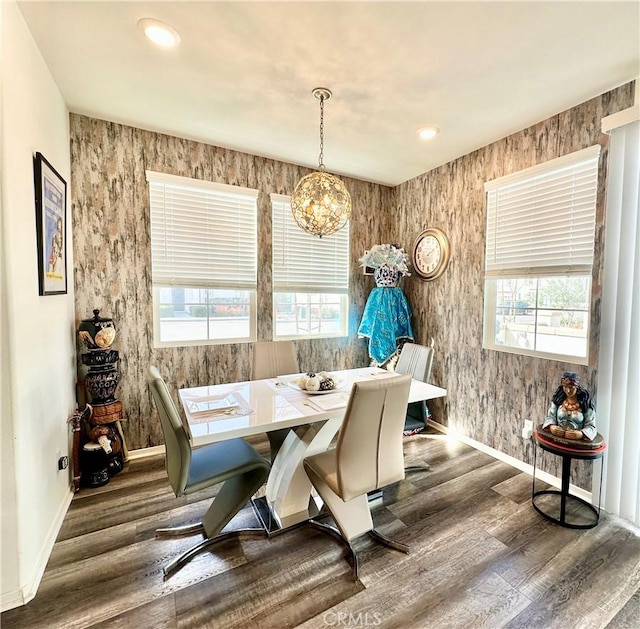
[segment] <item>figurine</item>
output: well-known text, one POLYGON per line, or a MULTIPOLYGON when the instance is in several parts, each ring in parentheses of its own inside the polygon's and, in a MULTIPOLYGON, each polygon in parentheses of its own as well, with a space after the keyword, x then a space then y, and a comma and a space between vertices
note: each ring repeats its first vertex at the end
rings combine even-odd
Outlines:
POLYGON ((579 384, 580 378, 577 373, 566 371, 562 376, 560 385, 554 394, 545 419, 541 428, 548 428, 553 436, 571 440, 578 440, 585 439, 591 441, 597 436, 597 430, 595 424, 595 409, 589 392, 579 384))

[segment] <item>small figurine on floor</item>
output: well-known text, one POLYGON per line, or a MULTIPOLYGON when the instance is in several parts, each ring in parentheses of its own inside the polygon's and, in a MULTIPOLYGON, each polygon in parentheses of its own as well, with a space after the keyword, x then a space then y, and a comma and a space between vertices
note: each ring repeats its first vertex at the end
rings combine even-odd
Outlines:
POLYGON ((580 440, 585 439, 591 441, 597 436, 597 430, 595 424, 595 411, 591 396, 587 390, 579 384, 580 378, 576 373, 567 371, 563 373, 560 385, 554 394, 545 419, 542 426, 543 429, 547 428, 553 436, 570 440, 580 440))

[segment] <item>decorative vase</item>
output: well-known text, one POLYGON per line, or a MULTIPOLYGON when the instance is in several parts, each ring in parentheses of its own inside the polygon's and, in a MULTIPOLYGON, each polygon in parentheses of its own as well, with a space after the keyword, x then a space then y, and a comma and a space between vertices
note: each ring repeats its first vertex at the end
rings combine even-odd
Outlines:
POLYGON ((116 334, 116 326, 111 318, 99 316, 99 309, 93 309, 94 318, 82 320, 78 332, 80 338, 89 350, 102 350, 107 349, 113 344, 116 334))
POLYGON ((94 318, 81 320, 78 331, 78 336, 87 349, 81 356, 81 362, 90 368, 84 379, 86 391, 90 397, 92 405, 106 405, 115 402, 114 394, 119 382, 119 375, 116 365, 119 358, 119 351, 110 348, 116 337, 116 327, 111 317, 100 317, 100 309, 93 309, 94 318))
POLYGON ((387 264, 382 264, 374 270, 374 277, 377 287, 393 287, 398 286, 402 274, 399 271, 387 264))
POLYGON ((117 363, 119 356, 119 352, 116 350, 110 349, 108 350, 91 350, 81 355, 81 359, 82 363, 92 369, 101 368, 117 363))
POLYGON ((85 377, 85 387, 88 394, 90 395, 92 404, 100 405, 112 403, 116 400, 114 396, 119 380, 119 375, 117 370, 114 365, 109 365, 103 368, 91 368, 85 377))

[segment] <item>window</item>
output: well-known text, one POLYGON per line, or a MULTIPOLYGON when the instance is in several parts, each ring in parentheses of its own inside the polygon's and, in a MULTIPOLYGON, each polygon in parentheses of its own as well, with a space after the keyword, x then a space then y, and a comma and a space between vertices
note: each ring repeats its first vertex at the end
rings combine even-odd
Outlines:
POLYGON ((484 347, 501 351, 566 360, 587 365, 596 203, 600 146, 595 146, 484 184, 487 195, 487 219, 485 273, 484 347))
POLYGON ((290 197, 272 194, 273 278, 274 338, 285 339, 347 336, 348 330, 349 224, 334 234, 319 238, 306 233, 295 222, 291 214, 290 197))
POLYGON ((255 341, 256 336, 257 226, 257 190, 146 171, 150 196, 154 337, 156 346, 176 346, 255 341))

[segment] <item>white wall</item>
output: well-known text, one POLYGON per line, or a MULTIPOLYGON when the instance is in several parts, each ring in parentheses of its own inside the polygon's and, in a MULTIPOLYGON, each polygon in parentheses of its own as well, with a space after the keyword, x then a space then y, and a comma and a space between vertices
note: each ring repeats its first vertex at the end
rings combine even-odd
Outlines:
POLYGON ((2 506, 1 556, 2 560, 1 604, 3 610, 24 603, 34 596, 71 496, 71 470, 57 471, 57 451, 68 455, 69 430, 66 421, 75 406, 75 346, 72 249, 69 206, 67 210, 67 244, 68 294, 42 297, 38 293, 38 279, 32 155, 39 150, 67 182, 67 201, 70 197, 70 152, 67 108, 16 4, 11 1, 2 3, 2 68, 2 140, 1 209, 2 243, 0 249, 2 300, 0 311, 1 370, 2 506))

